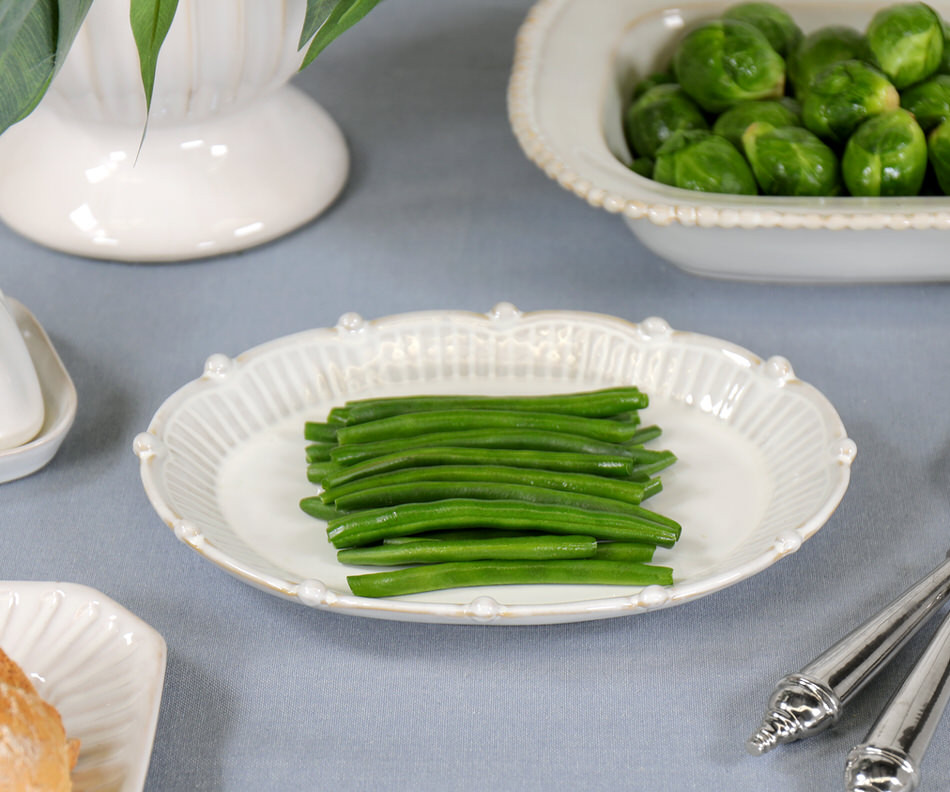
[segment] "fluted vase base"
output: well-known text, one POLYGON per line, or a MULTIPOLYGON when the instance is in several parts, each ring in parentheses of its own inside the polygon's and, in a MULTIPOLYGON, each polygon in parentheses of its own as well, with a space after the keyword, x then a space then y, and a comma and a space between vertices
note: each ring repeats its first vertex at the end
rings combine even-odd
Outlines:
POLYGON ((12 229, 46 247, 85 257, 135 262, 168 262, 207 257, 245 249, 273 240, 314 219, 333 203, 346 182, 349 166, 348 150, 340 129, 325 111, 297 88, 287 85, 240 108, 191 123, 150 125, 140 150, 141 127, 81 121, 43 105, 0 137, 0 219, 12 229))

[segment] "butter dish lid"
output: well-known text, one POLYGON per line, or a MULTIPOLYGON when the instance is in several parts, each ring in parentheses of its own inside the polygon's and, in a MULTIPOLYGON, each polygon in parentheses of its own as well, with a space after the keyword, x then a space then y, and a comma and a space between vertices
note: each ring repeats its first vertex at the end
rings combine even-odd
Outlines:
POLYGON ((24 445, 36 437, 43 425, 45 407, 35 366, 26 345, 25 341, 1 290, 0 293, 0 450, 6 450, 24 445))
POLYGON ((0 400, 9 396, 18 415, 0 421, 0 484, 32 474, 45 466, 56 454, 74 422, 78 401, 75 386, 46 332, 31 312, 15 298, 0 295, 0 400), (12 447, 2 442, 4 431, 11 437, 18 431, 21 436, 12 447), (40 401, 37 406, 34 387, 38 388, 40 401), (19 379, 16 384, 10 381, 14 377, 19 379))

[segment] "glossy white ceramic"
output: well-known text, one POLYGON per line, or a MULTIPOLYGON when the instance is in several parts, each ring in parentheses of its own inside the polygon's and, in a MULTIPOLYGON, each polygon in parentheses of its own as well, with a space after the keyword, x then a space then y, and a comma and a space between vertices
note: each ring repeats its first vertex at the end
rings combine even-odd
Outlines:
POLYGON ((129 26, 128 0, 94 3, 71 51, 48 94, 33 114, 0 136, 0 218, 17 231, 49 247, 88 257, 145 262, 187 259, 230 252, 266 242, 311 220, 336 199, 348 174, 348 151, 340 129, 319 105, 287 83, 304 57, 297 47, 306 5, 304 0, 181 0, 160 54, 147 132, 142 140, 146 114, 136 49, 129 26))
MULTIPOLYGON (((631 161, 621 129, 622 109, 636 79, 666 65, 676 41, 690 25, 719 14, 729 3, 705 2, 673 5, 664 0, 540 0, 530 11, 519 34, 508 96, 510 124, 526 155, 558 183, 591 205, 622 216, 642 243, 662 257, 695 274, 744 280, 803 282, 916 281, 949 280, 950 197, 806 199, 715 195, 668 187, 635 174, 623 163, 631 161)), ((804 0, 789 0, 783 4, 806 31, 835 23, 863 29, 880 4, 843 0, 817 4, 804 0)), ((950 5, 941 0, 932 5, 950 17, 950 5)))
POLYGON ((787 361, 777 356, 766 360, 725 341, 673 329, 655 317, 636 324, 601 315, 566 311, 522 313, 504 302, 486 315, 458 312, 410 313, 369 322, 347 313, 334 328, 311 330, 266 343, 234 358, 212 354, 201 377, 169 396, 134 443, 146 494, 159 515, 181 541, 224 570, 263 590, 314 607, 356 615, 419 621, 506 624, 573 621, 633 614, 684 603, 740 581, 793 552, 827 520, 847 488, 855 448, 832 405, 813 387, 797 379, 787 361), (683 537, 672 551, 658 551, 656 561, 674 566, 673 587, 517 586, 449 590, 390 599, 363 599, 350 594, 344 577, 360 570, 338 564, 322 524, 299 511, 298 500, 317 491, 305 478, 303 421, 323 419, 330 408, 351 398, 431 392, 503 394, 579 391, 634 382, 652 397, 643 420, 665 428, 659 446, 675 450, 680 462, 663 473, 664 491, 649 503, 683 523, 683 537))
POLYGON ((60 711, 68 736, 81 740, 80 753, 72 778, 74 792, 137 792, 143 789, 149 763, 160 704, 166 661, 166 647, 163 638, 149 625, 101 593, 83 585, 54 582, 0 581, 0 646, 30 677, 40 695, 60 711))
POLYGON ((1 291, 0 294, 0 451, 23 445, 33 439, 39 432, 42 426, 45 408, 36 370, 22 334, 1 291))
POLYGON ((13 480, 31 474, 46 465, 55 455, 72 426, 77 411, 77 392, 69 375, 45 331, 30 311, 18 301, 6 296, 6 303, 24 341, 38 378, 44 406, 43 422, 38 434, 27 443, 0 451, 0 483, 13 480))

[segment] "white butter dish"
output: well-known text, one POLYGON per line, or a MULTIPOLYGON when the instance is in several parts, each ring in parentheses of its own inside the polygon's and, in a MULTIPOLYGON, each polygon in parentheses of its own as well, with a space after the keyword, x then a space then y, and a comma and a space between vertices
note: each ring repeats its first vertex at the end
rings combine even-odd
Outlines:
POLYGON ((0 451, 24 445, 36 437, 43 425, 44 413, 44 402, 35 368, 21 331, 15 320, 2 292, 0 292, 0 451))
POLYGON ((35 472, 47 464, 57 452, 74 421, 77 408, 77 393, 69 375, 45 331, 30 311, 16 300, 6 295, 6 305, 23 338, 37 375, 42 396, 44 416, 39 432, 29 442, 0 451, 0 483, 15 480, 35 472))

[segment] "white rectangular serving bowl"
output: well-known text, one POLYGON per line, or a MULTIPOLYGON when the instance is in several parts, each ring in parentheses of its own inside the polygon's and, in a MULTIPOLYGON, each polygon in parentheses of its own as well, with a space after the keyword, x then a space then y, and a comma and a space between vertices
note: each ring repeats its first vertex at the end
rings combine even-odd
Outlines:
MULTIPOLYGON (((720 195, 673 188, 634 174, 624 163, 631 160, 622 131, 622 109, 636 79, 665 67, 684 30, 704 19, 716 18, 731 2, 672 5, 666 0, 540 0, 530 11, 519 33, 508 95, 509 116, 513 130, 526 155, 558 183, 592 205, 622 216, 643 244, 658 255, 693 274, 732 279, 785 282, 897 282, 950 280, 950 197, 867 198, 798 198, 720 195)), ((824 25, 845 24, 863 31, 875 11, 887 4, 836 0, 827 3, 781 0, 806 33, 824 25)), ((950 0, 931 4, 940 13, 950 17, 950 0)))

